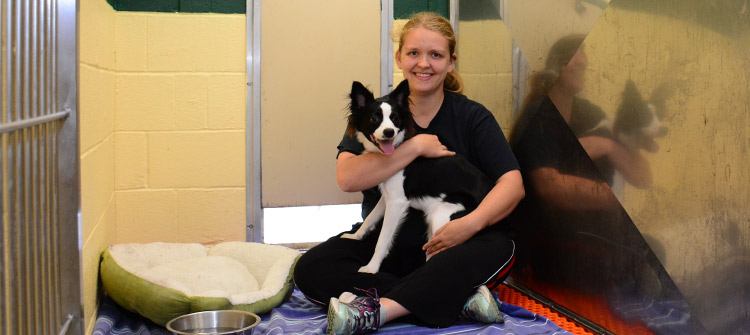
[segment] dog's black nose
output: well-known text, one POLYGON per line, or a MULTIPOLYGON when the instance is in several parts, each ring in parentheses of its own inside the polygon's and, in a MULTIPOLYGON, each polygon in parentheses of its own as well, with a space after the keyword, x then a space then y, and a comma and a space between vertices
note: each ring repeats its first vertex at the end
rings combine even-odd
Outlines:
POLYGON ((383 135, 388 138, 389 138, 393 137, 395 133, 394 129, 390 128, 388 128, 383 131, 383 135))

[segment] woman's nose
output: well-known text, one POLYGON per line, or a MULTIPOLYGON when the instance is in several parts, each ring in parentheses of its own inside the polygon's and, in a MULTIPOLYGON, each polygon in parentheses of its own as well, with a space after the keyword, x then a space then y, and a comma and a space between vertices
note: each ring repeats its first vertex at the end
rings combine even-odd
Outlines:
POLYGON ((429 63, 427 57, 428 56, 422 55, 418 58, 417 64, 418 66, 423 67, 428 67, 429 65, 429 63))

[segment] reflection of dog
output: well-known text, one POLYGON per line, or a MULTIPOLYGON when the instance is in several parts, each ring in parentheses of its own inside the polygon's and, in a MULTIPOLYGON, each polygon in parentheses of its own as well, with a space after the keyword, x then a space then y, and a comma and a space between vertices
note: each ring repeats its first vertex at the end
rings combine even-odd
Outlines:
POLYGON ((632 80, 628 80, 622 95, 622 100, 618 108, 612 129, 615 139, 624 146, 632 151, 643 149, 652 152, 658 151, 658 146, 653 139, 664 136, 668 133, 668 128, 662 125, 662 121, 664 117, 664 108, 663 104, 667 94, 666 87, 662 86, 653 93, 649 101, 645 101, 642 97, 635 84, 632 80))
MULTIPOLYGON (((383 218, 382 227, 373 256, 368 264, 360 268, 359 272, 376 273, 391 248, 395 234, 402 223, 410 207, 424 212, 426 222, 429 226, 427 239, 430 239, 437 229, 451 220, 463 216, 475 208, 493 186, 486 176, 464 159, 457 156, 438 158, 417 158, 405 168, 379 185, 382 197, 358 230, 353 234, 345 234, 341 237, 360 240, 374 229, 378 221, 383 218)), ((388 155, 392 154, 397 146, 414 135, 415 123, 409 108, 409 90, 407 81, 402 81, 394 91, 388 95, 378 99, 358 81, 352 84, 350 112, 347 131, 349 135, 355 136, 364 146, 366 151, 379 152, 388 155)))

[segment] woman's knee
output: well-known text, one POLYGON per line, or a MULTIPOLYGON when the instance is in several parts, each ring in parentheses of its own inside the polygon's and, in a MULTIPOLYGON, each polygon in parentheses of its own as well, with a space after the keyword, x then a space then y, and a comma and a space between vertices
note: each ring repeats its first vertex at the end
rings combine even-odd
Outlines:
POLYGON ((297 261, 293 272, 293 276, 295 284, 302 290, 301 287, 305 287, 308 282, 316 276, 314 273, 315 265, 314 266, 315 260, 312 254, 307 253, 303 253, 297 261))
POLYGON ((313 281, 317 282, 340 270, 337 265, 341 265, 341 252, 338 252, 334 245, 328 242, 324 242, 302 254, 295 265, 294 274, 294 279, 298 286, 305 286, 306 283, 313 281))

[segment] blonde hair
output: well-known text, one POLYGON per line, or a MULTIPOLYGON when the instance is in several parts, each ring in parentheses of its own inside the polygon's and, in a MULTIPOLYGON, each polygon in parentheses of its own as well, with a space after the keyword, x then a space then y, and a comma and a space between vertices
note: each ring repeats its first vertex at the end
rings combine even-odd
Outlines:
MULTIPOLYGON (((400 54, 404 41, 405 36, 410 32, 418 28, 424 28, 443 35, 447 40, 451 59, 455 62, 456 36, 449 21, 436 13, 428 12, 419 12, 412 15, 408 21, 398 33, 396 37, 395 33, 393 37, 398 44, 398 53, 400 54)), ((446 75, 444 82, 444 88, 449 91, 457 93, 462 93, 464 87, 463 80, 455 68, 446 75)))

